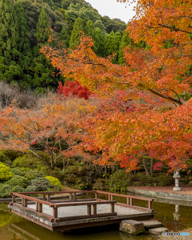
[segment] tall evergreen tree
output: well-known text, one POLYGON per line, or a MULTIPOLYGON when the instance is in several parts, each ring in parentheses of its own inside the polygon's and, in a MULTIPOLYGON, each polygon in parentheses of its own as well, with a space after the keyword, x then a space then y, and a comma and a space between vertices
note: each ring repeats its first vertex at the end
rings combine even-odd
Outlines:
POLYGON ((105 56, 109 56, 109 55, 113 54, 113 44, 115 36, 114 32, 112 31, 111 33, 106 35, 105 40, 105 56))
POLYGON ((119 49, 122 37, 120 33, 121 32, 116 32, 114 37, 113 40, 112 49, 113 53, 114 53, 116 54, 112 62, 114 63, 118 63, 119 53, 119 49))
POLYGON ((105 43, 104 38, 102 34, 100 29, 98 28, 96 28, 95 33, 95 39, 94 44, 95 42, 96 51, 95 51, 98 56, 105 57, 105 43))
POLYGON ((85 32, 85 23, 83 19, 79 18, 78 17, 75 21, 71 35, 70 40, 69 46, 71 49, 74 48, 74 47, 79 45, 79 41, 81 37, 81 32, 85 32))
POLYGON ((25 17, 24 10, 21 0, 19 0, 16 2, 15 9, 18 21, 19 29, 19 50, 21 53, 21 55, 19 59, 19 64, 21 67, 22 72, 21 75, 22 75, 20 80, 19 83, 20 84, 22 88, 26 88, 30 87, 32 79, 32 75, 30 74, 29 73, 29 67, 32 61, 32 52, 30 43, 29 39, 27 35, 29 30, 27 25, 27 21, 25 17))
POLYGON ((106 34, 106 29, 104 25, 101 20, 96 20, 94 23, 95 28, 100 28, 102 35, 105 36, 106 34))
POLYGON ((32 70, 34 75, 33 80, 32 87, 37 88, 38 86, 39 90, 42 90, 42 87, 52 86, 56 86, 56 85, 59 80, 59 79, 53 76, 54 69, 50 61, 46 59, 46 57, 44 54, 40 53, 40 48, 47 43, 47 42, 49 35, 50 28, 49 19, 47 14, 44 9, 43 7, 39 16, 38 22, 36 26, 36 34, 35 32, 36 41, 38 42, 37 46, 34 46, 33 50, 34 56, 33 63, 31 67, 32 70))
POLYGON ((123 64, 125 62, 123 50, 125 48, 131 43, 131 38, 130 40, 128 31, 124 30, 123 32, 123 36, 120 44, 119 51, 119 64, 123 64))
POLYGON ((70 38, 65 27, 63 27, 60 34, 59 41, 65 45, 65 47, 67 47, 68 48, 69 46, 69 42, 70 38))
POLYGON ((0 80, 4 80, 8 82, 10 82, 13 80, 17 80, 20 78, 21 74, 21 68, 18 62, 18 58, 19 58, 21 54, 19 51, 19 29, 18 22, 13 2, 12 0, 1 0, 0 3, 0 80))
POLYGON ((43 7, 41 10, 40 16, 39 14, 38 22, 36 26, 36 31, 35 36, 38 43, 43 43, 47 42, 47 41, 49 37, 50 32, 50 28, 49 19, 47 14, 44 9, 43 7))

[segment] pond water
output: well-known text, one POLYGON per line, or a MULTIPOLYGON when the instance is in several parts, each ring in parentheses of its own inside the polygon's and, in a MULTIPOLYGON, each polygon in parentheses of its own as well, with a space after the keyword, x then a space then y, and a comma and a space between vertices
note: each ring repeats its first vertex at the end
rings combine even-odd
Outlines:
MULTIPOLYGON (((148 235, 132 236, 118 231, 118 225, 113 225, 109 226, 84 229, 78 230, 74 230, 71 232, 52 232, 38 225, 11 213, 8 208, 8 203, 0 203, 0 240, 78 240, 142 240, 149 240, 158 239, 157 237, 152 235, 148 235)), ((153 208, 157 213, 155 216, 155 218, 163 223, 170 231, 172 230, 176 232, 184 230, 185 228, 192 227, 192 206, 184 206, 183 203, 176 204, 177 202, 169 204, 169 203, 156 202, 157 200, 153 203, 153 208)), ((133 203, 136 205, 145 206, 145 203, 137 200, 133 203)), ((123 202, 123 199, 117 198, 116 200, 123 202)))

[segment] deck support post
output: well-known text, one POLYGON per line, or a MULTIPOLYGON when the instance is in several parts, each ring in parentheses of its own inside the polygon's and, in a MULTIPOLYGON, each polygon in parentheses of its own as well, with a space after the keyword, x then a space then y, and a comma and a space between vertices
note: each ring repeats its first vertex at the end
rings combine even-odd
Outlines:
POLYGON ((114 203, 111 203, 111 213, 114 213, 114 203))
POLYGON ((53 209, 53 217, 56 218, 58 217, 58 211, 57 206, 54 206, 53 209))
POLYGON ((96 215, 97 213, 97 205, 95 204, 93 204, 93 215, 96 215))
POLYGON ((90 217, 91 215, 91 205, 87 205, 87 213, 90 217))
POLYGON ((148 208, 151 209, 152 209, 152 201, 148 201, 148 208))

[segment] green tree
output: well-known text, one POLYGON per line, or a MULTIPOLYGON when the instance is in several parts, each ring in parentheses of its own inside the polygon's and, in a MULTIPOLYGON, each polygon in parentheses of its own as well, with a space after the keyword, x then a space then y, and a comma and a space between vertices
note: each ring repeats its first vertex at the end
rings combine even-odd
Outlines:
POLYGON ((61 31, 60 38, 59 36, 59 41, 62 43, 67 47, 69 47, 69 40, 70 38, 65 27, 63 27, 61 31))
POLYGON ((124 30, 122 39, 120 44, 119 51, 119 64, 123 64, 125 62, 123 50, 124 49, 132 42, 130 38, 129 39, 129 35, 128 31, 124 30))
POLYGON ((50 28, 49 19, 47 14, 44 9, 43 7, 41 10, 40 16, 39 14, 38 22, 36 26, 36 31, 35 36, 38 43, 43 43, 47 42, 47 41, 49 37, 50 32, 50 28))
POLYGON ((100 29, 98 28, 96 28, 95 33, 95 39, 94 44, 95 42, 96 51, 95 51, 98 56, 105 57, 105 41, 100 29))
POLYGON ((96 20, 94 24, 95 28, 100 28, 102 35, 105 36, 106 34, 106 29, 101 20, 97 20, 97 22, 96 20))
POLYGON ((70 40, 69 46, 71 49, 78 45, 79 45, 79 41, 81 37, 81 32, 85 32, 85 23, 83 19, 79 18, 78 17, 75 21, 71 35, 70 40))
POLYGON ((115 35, 113 31, 111 33, 106 35, 105 38, 105 56, 109 56, 109 55, 113 54, 113 46, 115 35))
POLYGON ((25 17, 24 10, 21 0, 19 0, 16 2, 15 9, 18 21, 19 29, 19 50, 21 53, 21 54, 18 60, 20 66, 22 71, 21 74, 21 78, 19 82, 22 88, 26 88, 30 87, 32 79, 32 77, 29 73, 29 67, 32 61, 32 52, 30 42, 28 37, 27 36, 29 30, 27 25, 27 21, 25 17))
POLYGON ((20 58, 21 54, 19 51, 19 29, 17 17, 14 7, 13 1, 11 0, 1 0, 0 3, 0 79, 6 80, 4 81, 10 82, 14 80, 18 80, 21 75, 21 68, 18 62, 18 58, 20 58))
POLYGON ((59 82, 59 78, 55 76, 53 72, 55 72, 53 67, 50 61, 46 59, 45 55, 44 54, 40 52, 41 46, 46 44, 49 36, 50 30, 49 19, 47 14, 44 9, 43 7, 39 16, 38 22, 36 27, 36 31, 35 35, 37 43, 37 46, 34 46, 33 51, 33 57, 34 55, 32 66, 31 64, 31 68, 33 75, 33 79, 32 86, 33 88, 37 88, 41 91, 43 87, 56 87, 58 80, 59 82))
POLYGON ((112 52, 116 54, 113 60, 113 63, 118 63, 119 53, 119 49, 122 37, 120 33, 121 32, 116 32, 114 37, 113 39, 112 48, 112 52))

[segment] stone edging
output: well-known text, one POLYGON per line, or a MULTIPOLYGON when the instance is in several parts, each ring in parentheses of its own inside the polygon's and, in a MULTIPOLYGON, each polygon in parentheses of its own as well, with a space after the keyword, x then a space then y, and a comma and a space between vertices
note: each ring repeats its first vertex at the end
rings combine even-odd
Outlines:
POLYGON ((130 188, 128 186, 127 191, 129 192, 142 195, 151 196, 149 197, 163 198, 177 200, 188 201, 192 201, 192 195, 187 194, 171 193, 165 192, 161 192, 145 190, 130 188))
MULTIPOLYGON (((59 196, 51 197, 51 199, 59 199, 68 198, 69 196, 70 195, 67 195, 63 196, 59 196)), ((11 202, 12 200, 12 198, 0 198, 0 202, 11 202)), ((80 196, 84 194, 85 193, 78 193, 75 195, 80 196)), ((38 199, 43 199, 39 197, 38 197, 38 199)), ((15 198, 19 200, 21 198, 15 198)))

